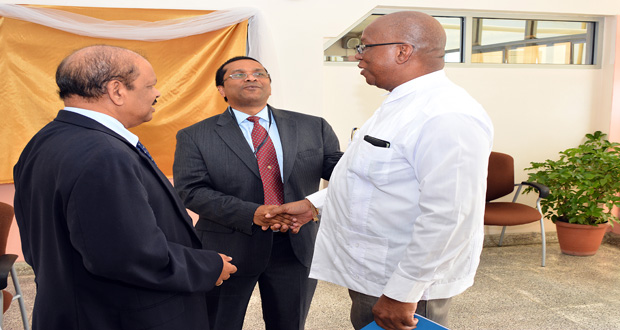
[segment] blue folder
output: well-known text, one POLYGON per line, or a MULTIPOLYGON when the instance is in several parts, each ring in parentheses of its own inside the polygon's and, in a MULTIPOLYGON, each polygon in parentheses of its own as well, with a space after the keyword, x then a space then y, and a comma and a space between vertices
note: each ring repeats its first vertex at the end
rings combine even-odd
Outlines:
MULTIPOLYGON (((418 330, 449 330, 449 329, 433 321, 423 317, 415 313, 415 318, 419 320, 415 329, 418 330)), ((384 330, 380 327, 373 321, 373 322, 364 327, 362 330, 384 330)))

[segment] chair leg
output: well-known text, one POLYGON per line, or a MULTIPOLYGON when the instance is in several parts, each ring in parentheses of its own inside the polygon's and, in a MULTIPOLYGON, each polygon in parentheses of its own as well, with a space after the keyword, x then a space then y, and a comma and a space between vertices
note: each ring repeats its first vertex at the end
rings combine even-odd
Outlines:
POLYGON ((499 244, 497 245, 502 246, 504 235, 506 230, 506 226, 503 226, 502 231, 500 237, 499 244))
POLYGON ((3 313, 1 313, 3 310, 3 306, 4 298, 3 296, 4 294, 1 289, 0 292, 0 330, 2 330, 3 326, 3 313))
POLYGON ((544 225, 544 217, 540 219, 541 232, 542 242, 542 267, 545 267, 546 255, 546 239, 544 225))
POLYGON ((16 293, 13 299, 17 298, 22 318, 23 324, 25 330, 30 330, 29 321, 27 311, 25 305, 24 298, 21 289, 19 285, 18 278, 14 266, 12 266, 10 271, 16 293))

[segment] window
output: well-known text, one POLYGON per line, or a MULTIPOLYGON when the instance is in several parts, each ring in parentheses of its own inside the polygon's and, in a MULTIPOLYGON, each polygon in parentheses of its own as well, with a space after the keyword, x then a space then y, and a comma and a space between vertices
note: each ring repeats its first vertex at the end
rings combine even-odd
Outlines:
MULTIPOLYGON (((597 64, 600 51, 599 40, 602 36, 601 29, 604 18, 581 15, 564 15, 517 13, 486 13, 470 11, 452 11, 441 9, 424 9, 424 11, 436 18, 446 30, 447 39, 445 61, 449 63, 482 64, 535 64, 584 66, 597 64)), ((342 35, 328 42, 324 51, 324 62, 355 62, 355 46, 359 44, 363 29, 379 17, 402 9, 378 7, 361 19, 342 35)))
MULTIPOLYGON (((365 27, 372 23, 375 19, 385 14, 372 14, 354 27, 342 37, 327 48, 324 52, 324 60, 328 62, 338 62, 357 61, 354 57, 356 53, 355 47, 360 43, 361 35, 365 27)), ((462 17, 434 16, 442 25, 446 31, 447 39, 445 60, 448 62, 463 62, 462 45, 462 27, 464 22, 462 17)))
POLYGON ((446 33, 447 38, 446 42, 445 55, 445 61, 452 63, 458 63, 463 62, 462 45, 462 33, 464 20, 463 17, 452 17, 434 16, 442 25, 446 33))
POLYGON ((483 18, 473 18, 472 54, 471 63, 498 63, 521 64, 593 64, 595 22, 561 21, 527 20, 483 18))

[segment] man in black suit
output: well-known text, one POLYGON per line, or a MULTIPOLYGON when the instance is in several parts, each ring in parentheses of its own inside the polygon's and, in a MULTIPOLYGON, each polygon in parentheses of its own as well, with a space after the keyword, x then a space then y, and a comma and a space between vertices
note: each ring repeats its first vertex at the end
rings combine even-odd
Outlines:
POLYGON ((141 56, 126 49, 102 45, 79 49, 61 62, 56 73, 59 94, 65 105, 56 118, 35 135, 23 151, 14 169, 15 189, 15 211, 25 258, 34 270, 37 292, 33 313, 33 329, 82 329, 86 330, 133 329, 173 330, 184 329, 207 329, 205 292, 222 283, 236 269, 227 256, 203 249, 192 225, 192 221, 169 181, 160 171, 137 137, 126 129, 151 120, 159 91, 155 88, 156 76, 149 62, 141 56))
POLYGON ((209 318, 213 329, 232 330, 242 328, 246 309, 254 287, 258 283, 261 295, 264 321, 268 330, 280 329, 284 330, 303 329, 317 281, 308 279, 308 275, 318 224, 312 221, 300 227, 281 219, 264 217, 278 203, 299 200, 318 189, 321 178, 328 180, 335 165, 342 155, 337 138, 329 124, 322 118, 274 108, 267 104, 271 91, 271 79, 265 68, 255 59, 247 57, 235 57, 223 64, 216 73, 216 87, 230 105, 224 112, 179 131, 173 169, 175 186, 186 206, 200 216, 196 226, 206 248, 218 250, 232 257, 240 270, 220 287, 208 293, 209 318), (261 151, 269 148, 275 150, 278 162, 262 168, 261 151), (276 171, 277 190, 273 193, 261 177, 265 171, 276 171), (252 140, 254 130, 269 131, 268 136, 252 140), (281 200, 271 198, 279 192, 283 195, 281 200), (267 227, 282 229, 276 233, 267 227))

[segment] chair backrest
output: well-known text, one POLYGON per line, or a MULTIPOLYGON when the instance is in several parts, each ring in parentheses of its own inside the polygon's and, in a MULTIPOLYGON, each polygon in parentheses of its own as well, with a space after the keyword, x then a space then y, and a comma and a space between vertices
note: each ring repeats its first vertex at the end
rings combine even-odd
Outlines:
POLYGON ((487 183, 486 201, 488 202, 507 195, 513 192, 514 188, 514 159, 510 155, 497 152, 491 152, 489 159, 487 183))
POLYGON ((6 254, 6 249, 8 237, 11 225, 13 221, 14 215, 14 209, 11 205, 1 202, 0 203, 0 255, 6 254))

